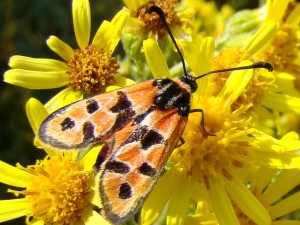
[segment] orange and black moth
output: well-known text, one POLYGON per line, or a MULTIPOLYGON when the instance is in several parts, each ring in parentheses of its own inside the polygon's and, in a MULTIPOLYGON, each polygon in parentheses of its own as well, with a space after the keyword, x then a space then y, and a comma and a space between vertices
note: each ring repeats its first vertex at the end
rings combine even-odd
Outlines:
POLYGON ((163 12, 154 5, 149 11, 158 13, 166 27, 183 63, 184 75, 177 79, 158 79, 146 81, 79 101, 65 107, 53 113, 41 124, 38 136, 43 146, 59 151, 81 151, 97 145, 103 145, 98 157, 96 165, 98 173, 96 177, 97 189, 103 206, 100 212, 107 220, 114 224, 119 224, 129 219, 139 210, 158 179, 169 157, 182 135, 191 112, 202 112, 201 124, 204 134, 211 135, 205 130, 204 125, 203 111, 199 109, 190 109, 191 94, 197 90, 196 80, 211 73, 254 68, 266 68, 271 72, 273 68, 269 63, 261 62, 248 66, 212 71, 197 77, 192 76, 187 74, 183 58, 163 16, 163 12))
POLYGON ((60 109, 49 116, 42 124, 39 131, 39 138, 43 146, 60 151, 78 151, 98 145, 103 144, 97 163, 98 175, 98 189, 103 206, 100 213, 114 224, 122 223, 134 215, 139 209, 149 194, 182 134, 186 125, 190 111, 190 103, 191 93, 197 89, 197 84, 193 76, 185 75, 176 80, 166 79, 151 80, 79 101, 60 109))

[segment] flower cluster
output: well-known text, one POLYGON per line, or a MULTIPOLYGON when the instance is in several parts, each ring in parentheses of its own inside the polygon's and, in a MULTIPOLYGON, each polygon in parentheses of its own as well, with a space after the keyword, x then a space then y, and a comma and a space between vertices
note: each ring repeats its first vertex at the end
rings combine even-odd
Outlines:
MULTIPOLYGON (((140 210, 140 216, 132 219, 127 223, 144 225, 157 224, 218 224, 222 225, 283 224, 299 224, 296 213, 300 208, 300 153, 299 127, 300 121, 300 65, 299 42, 300 4, 293 0, 269 0, 255 9, 236 12, 226 4, 219 10, 213 2, 198 0, 124 0, 124 6, 111 21, 103 21, 90 42, 91 24, 90 4, 88 0, 72 0, 73 25, 78 46, 75 50, 56 36, 50 36, 46 42, 49 48, 59 56, 61 60, 14 55, 9 60, 10 69, 4 73, 4 82, 31 89, 65 88, 44 104, 33 98, 29 99, 26 105, 26 112, 35 136, 34 145, 45 150, 45 158, 37 161, 36 165, 22 166, 18 164, 14 167, 0 160, 0 182, 15 187, 7 190, 18 198, 0 201, 0 223, 24 216, 27 224, 53 224, 58 225, 89 224, 110 224, 101 212, 104 202, 100 201, 98 164, 101 155, 108 154, 100 144, 84 152, 59 152, 43 145, 37 137, 40 125, 49 114, 76 101, 149 79, 174 78, 185 73, 182 62, 178 63, 178 55, 164 25, 157 14, 148 14, 147 9, 153 5, 159 6, 164 12, 166 19, 188 65, 188 72, 194 76, 198 76, 206 72, 248 65, 262 61, 270 62, 275 67, 273 72, 262 69, 249 69, 215 73, 197 80, 198 89, 191 95, 191 111, 181 139, 174 149, 160 177, 140 210), (121 41, 126 56, 113 56, 115 48, 121 41)), ((140 196, 144 193, 132 193, 140 196)))

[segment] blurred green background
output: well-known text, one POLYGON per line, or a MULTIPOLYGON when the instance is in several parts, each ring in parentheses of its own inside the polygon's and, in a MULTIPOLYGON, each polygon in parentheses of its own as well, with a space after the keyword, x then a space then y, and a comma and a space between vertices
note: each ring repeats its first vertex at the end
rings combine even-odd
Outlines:
MULTIPOLYGON (((0 71, 3 81, 3 73, 9 68, 7 64, 10 56, 15 55, 23 55, 33 57, 39 57, 59 59, 45 44, 45 40, 51 35, 57 36, 75 48, 77 45, 74 36, 71 11, 71 0, 0 0, 0 71)), ((38 90, 34 91, 0 82, 0 116, 1 120, 0 133, 1 160, 14 165, 19 162, 23 165, 34 164, 36 159, 43 158, 44 152, 33 147, 33 133, 27 119, 25 111, 25 104, 30 97, 35 97, 44 103, 60 90, 38 90)), ((104 19, 110 20, 116 12, 122 8, 123 4, 121 0, 91 0, 92 30, 91 37, 104 19)), ((256 7, 258 1, 246 0, 235 0, 230 1, 216 1, 218 6, 220 6, 225 3, 230 3, 237 10, 245 8, 252 8, 256 7)), ((6 193, 7 186, 0 184, 0 199, 11 199, 12 195, 6 193)), ((2 224, 25 224, 25 219, 21 218, 2 224)))

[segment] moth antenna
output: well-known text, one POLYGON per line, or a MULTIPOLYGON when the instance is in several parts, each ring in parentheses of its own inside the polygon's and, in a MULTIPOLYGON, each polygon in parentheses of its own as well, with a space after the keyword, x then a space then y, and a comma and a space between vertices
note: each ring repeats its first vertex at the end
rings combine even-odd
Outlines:
POLYGON ((172 33, 169 26, 166 21, 164 11, 163 13, 162 9, 155 5, 148 7, 148 9, 147 11, 150 15, 153 11, 154 12, 160 17, 161 21, 165 27, 177 50, 182 62, 184 73, 185 76, 189 76, 188 75, 186 68, 185 62, 182 54, 172 33))
POLYGON ((210 71, 201 75, 198 76, 194 79, 199 79, 208 75, 215 73, 225 72, 238 70, 253 69, 258 68, 262 68, 266 69, 270 72, 274 71, 273 70, 273 66, 269 63, 267 62, 259 62, 246 66, 236 67, 223 69, 219 70, 210 71))

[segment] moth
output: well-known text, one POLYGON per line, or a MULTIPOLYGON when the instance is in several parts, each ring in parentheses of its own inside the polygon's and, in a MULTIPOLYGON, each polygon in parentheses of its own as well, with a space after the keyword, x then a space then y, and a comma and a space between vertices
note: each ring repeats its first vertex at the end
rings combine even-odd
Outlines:
MULTIPOLYGON (((101 213, 107 220, 114 224, 119 224, 129 219, 139 210, 158 179, 169 157, 182 135, 191 112, 199 112, 203 113, 201 109, 190 110, 190 101, 192 93, 197 90, 196 80, 211 73, 220 71, 213 71, 197 77, 190 76, 186 71, 182 55, 165 21, 162 10, 156 6, 149 7, 149 13, 155 12, 160 16, 168 31, 181 57, 184 68, 184 75, 177 79, 156 79, 143 82, 85 99, 66 106, 49 115, 41 125, 39 131, 39 138, 44 146, 59 151, 80 151, 91 148, 92 146, 104 144, 99 156, 100 165, 98 177, 100 197, 103 205, 101 213)), ((227 71, 238 69, 257 68, 267 68, 271 70, 271 65, 267 63, 257 63, 247 67, 241 67, 222 70, 227 71)), ((202 126, 204 129, 204 122, 202 118, 202 126)))

